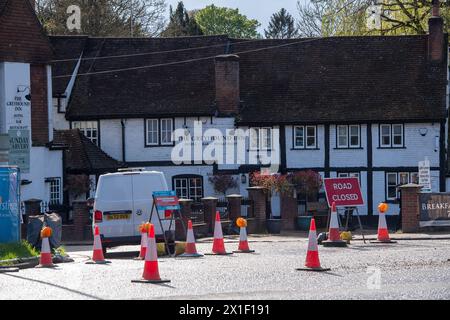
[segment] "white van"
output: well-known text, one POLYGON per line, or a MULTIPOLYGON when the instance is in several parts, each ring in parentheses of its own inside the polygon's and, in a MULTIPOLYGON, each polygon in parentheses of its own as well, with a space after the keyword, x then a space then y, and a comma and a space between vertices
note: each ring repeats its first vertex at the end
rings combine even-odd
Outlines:
MULTIPOLYGON (((98 182, 94 201, 93 216, 93 224, 99 225, 103 248, 112 247, 120 245, 135 244, 139 244, 141 235, 138 229, 140 224, 149 221, 151 211, 153 203, 152 193, 156 191, 169 191, 163 172, 147 171, 123 171, 116 173, 101 175, 98 182)), ((157 240, 163 239, 163 232, 159 223, 155 208, 152 218, 152 222, 155 227, 155 233, 157 240)), ((170 221, 162 221, 164 232, 169 229, 170 221)), ((165 213, 160 213, 162 219, 165 213)), ((175 225, 172 223, 172 231, 175 225)))

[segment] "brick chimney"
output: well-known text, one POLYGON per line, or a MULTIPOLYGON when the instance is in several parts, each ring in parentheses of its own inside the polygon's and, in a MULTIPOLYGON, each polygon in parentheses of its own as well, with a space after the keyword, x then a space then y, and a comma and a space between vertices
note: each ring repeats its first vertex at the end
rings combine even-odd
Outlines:
POLYGON ((215 58, 215 76, 216 98, 216 102, 219 114, 223 116, 235 115, 239 112, 240 100, 239 71, 239 56, 230 54, 228 55, 220 55, 215 58))
POLYGON ((439 0, 432 0, 432 15, 428 22, 429 26, 428 45, 428 57, 430 62, 442 62, 444 55, 444 41, 443 24, 443 20, 439 12, 439 0))
POLYGON ((29 0, 30 3, 33 9, 36 10, 36 1, 34 0, 29 0))

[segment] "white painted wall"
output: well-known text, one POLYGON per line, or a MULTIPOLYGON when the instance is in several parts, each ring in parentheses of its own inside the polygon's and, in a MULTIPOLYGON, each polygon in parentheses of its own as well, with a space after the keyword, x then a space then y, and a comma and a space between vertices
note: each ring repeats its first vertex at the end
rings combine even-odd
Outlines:
POLYGON ((46 178, 62 178, 63 174, 62 169, 62 151, 51 151, 44 147, 32 147, 31 152, 30 173, 25 174, 21 174, 21 179, 32 181, 32 183, 21 187, 21 200, 23 201, 34 198, 43 200, 48 202, 50 197, 49 190, 49 184, 44 182, 46 178))
POLYGON ((360 135, 361 149, 337 149, 336 125, 330 125, 330 167, 363 167, 367 166, 367 125, 363 124, 361 126, 360 135))
POLYGON ((440 123, 407 123, 404 124, 405 136, 405 149, 379 149, 379 127, 375 124, 372 125, 373 161, 373 167, 402 166, 418 166, 418 161, 423 160, 426 156, 430 161, 430 165, 433 167, 439 167, 439 143, 436 147, 436 137, 440 136, 440 123), (426 135, 422 136, 419 131, 422 128, 427 129, 426 135))
MULTIPOLYGON (((66 130, 70 129, 70 122, 66 120, 65 115, 65 113, 62 113, 58 112, 58 108, 57 105, 54 105, 52 100, 51 102, 52 106, 52 110, 51 110, 53 125, 54 129, 59 130, 66 130)), ((62 98, 60 102, 63 105, 67 104, 67 100, 68 99, 62 98)))
POLYGON ((317 128, 317 144, 318 150, 312 149, 293 149, 294 146, 293 141, 293 126, 285 126, 286 146, 286 160, 288 168, 303 168, 320 167, 324 167, 325 163, 325 134, 323 125, 319 125, 317 128))

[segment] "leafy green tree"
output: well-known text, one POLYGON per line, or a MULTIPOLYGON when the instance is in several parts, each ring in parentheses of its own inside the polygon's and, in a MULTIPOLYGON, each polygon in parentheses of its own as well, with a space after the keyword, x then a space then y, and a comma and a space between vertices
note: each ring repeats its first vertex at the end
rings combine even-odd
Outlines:
POLYGON ((295 25, 295 21, 293 17, 286 11, 283 7, 279 12, 273 14, 269 23, 268 29, 265 30, 265 37, 275 39, 285 39, 296 38, 298 35, 298 31, 295 25))
POLYGON ((182 1, 179 1, 176 9, 174 12, 171 5, 170 8, 170 19, 169 23, 165 29, 161 34, 161 36, 166 37, 172 37, 189 36, 202 35, 203 33, 193 16, 195 12, 189 12, 186 10, 182 1))
POLYGON ((257 30, 260 24, 257 20, 248 18, 244 15, 240 14, 238 9, 234 9, 223 7, 218 7, 214 5, 210 5, 198 11, 195 15, 195 19, 205 35, 210 35, 225 34, 231 37, 238 38, 257 38, 261 37, 257 30))
POLYGON ((118 37, 133 36, 154 36, 159 34, 164 26, 165 22, 164 15, 166 8, 165 0, 55 0, 37 0, 36 3, 37 14, 45 30, 50 34, 71 34, 76 33, 94 36, 114 36, 118 37), (68 8, 74 5, 80 7, 81 28, 72 30, 67 27, 67 21, 71 14, 67 12, 68 8))
MULTIPOLYGON (((428 20, 431 15, 432 2, 437 0, 380 0, 376 1, 372 0, 312 0, 307 3, 298 1, 297 5, 299 14, 299 17, 297 26, 301 35, 306 37, 323 36, 368 35, 379 35, 427 34, 428 28, 428 20)), ((440 1, 440 11, 444 21, 444 30, 449 31, 450 19, 450 8, 445 2, 440 1)))

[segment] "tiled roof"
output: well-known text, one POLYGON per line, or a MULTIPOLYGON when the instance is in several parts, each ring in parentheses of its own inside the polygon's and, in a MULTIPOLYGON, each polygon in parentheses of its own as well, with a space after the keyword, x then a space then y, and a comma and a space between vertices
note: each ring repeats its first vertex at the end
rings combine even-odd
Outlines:
MULTIPOLYGON (((446 64, 431 65, 427 59, 427 35, 411 36, 337 37, 316 39, 270 40, 242 42, 225 36, 139 39, 113 38, 85 38, 84 57, 93 57, 165 51, 196 47, 223 45, 204 49, 154 54, 115 59, 84 60, 80 69, 80 73, 144 66, 217 55, 225 53, 236 53, 240 58, 240 81, 241 111, 237 119, 241 124, 260 123, 272 123, 362 121, 425 121, 445 119, 446 79, 446 64), (281 45, 269 50, 247 51, 281 45), (283 46, 291 42, 296 44, 283 46)), ((214 59, 201 61, 122 72, 78 77, 67 114, 68 119, 85 119, 158 116, 214 115, 215 111, 215 78, 214 59)), ((79 57, 82 45, 79 37, 58 38, 52 37, 56 53, 66 50, 68 56, 79 57), (78 49, 71 50, 57 48, 70 43, 78 49)), ((68 66, 64 71, 57 63, 55 74, 71 73, 68 66)), ((57 82, 55 86, 56 92, 62 88, 57 82)))
MULTIPOLYGON (((242 108, 240 122, 267 122, 271 123, 359 121, 396 120, 428 120, 445 119, 446 79, 446 53, 443 63, 433 66, 427 61, 427 44, 428 36, 380 36, 376 37, 352 37, 326 38, 254 53, 240 54, 240 75, 242 108)), ((241 44, 233 46, 233 53, 263 47, 276 45, 281 42, 268 40, 261 43, 241 44)))
POLYGON ((97 173, 114 172, 123 165, 111 157, 103 151, 82 134, 78 129, 74 129, 70 130, 54 130, 54 139, 52 143, 53 147, 65 147, 65 157, 66 161, 65 166, 65 170, 70 173, 88 173, 93 174, 97 173))
MULTIPOLYGON (((136 117, 148 115, 212 115, 214 111, 214 60, 210 60, 162 67, 86 76, 78 76, 67 113, 69 119, 136 117)), ((202 57, 218 55, 224 53, 228 38, 224 36, 212 36, 210 37, 157 38, 92 38, 86 39, 83 57, 88 58, 167 51, 196 47, 215 46, 210 48, 166 53, 134 56, 125 58, 84 60, 80 67, 79 73, 91 72, 152 65, 202 57)), ((72 40, 50 37, 57 53, 67 49, 57 49, 68 44, 72 40)), ((67 74, 69 68, 61 69, 62 64, 56 64, 55 69, 55 74, 60 75, 67 74)), ((64 86, 57 80, 55 90, 60 93, 64 86)), ((80 38, 74 38, 74 42, 80 43, 80 38)), ((79 58, 78 51, 73 58, 79 58)))

